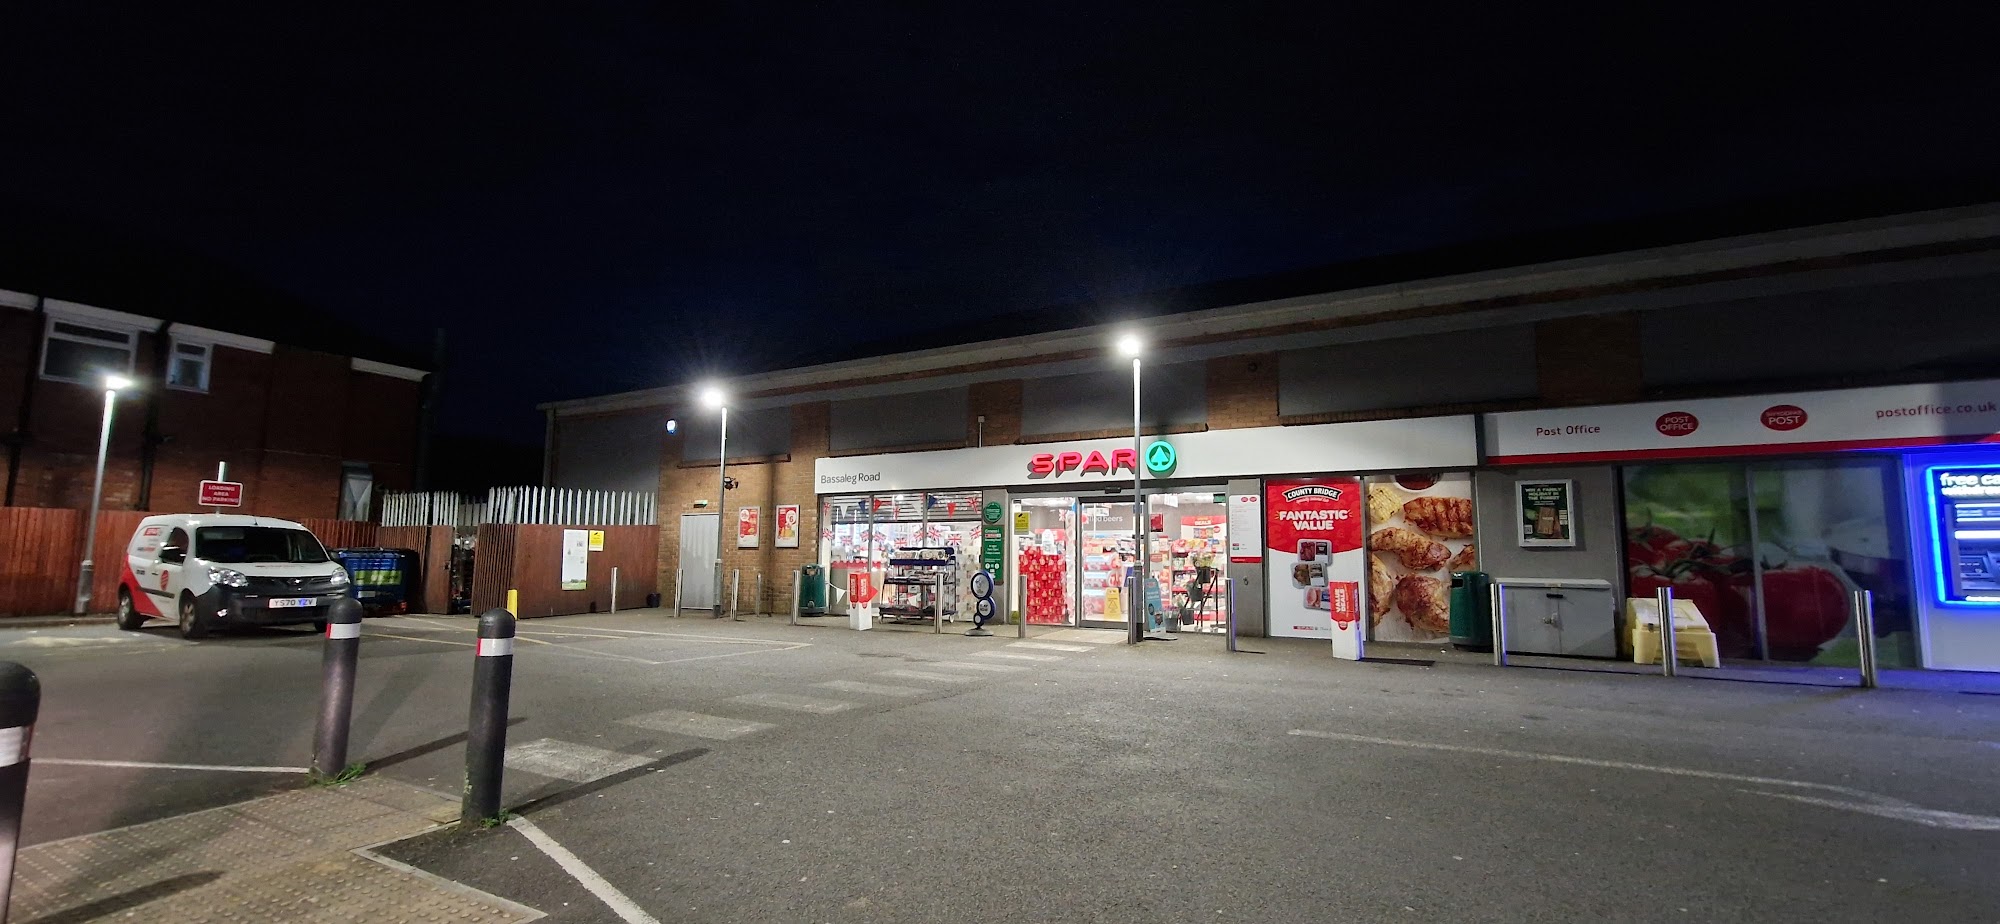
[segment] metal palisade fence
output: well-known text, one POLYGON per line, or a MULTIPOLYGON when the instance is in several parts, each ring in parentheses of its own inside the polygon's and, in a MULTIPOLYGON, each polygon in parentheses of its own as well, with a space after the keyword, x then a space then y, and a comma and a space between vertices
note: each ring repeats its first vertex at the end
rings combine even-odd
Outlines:
POLYGON ((526 486, 492 488, 483 503, 472 502, 456 492, 422 492, 390 493, 384 496, 381 526, 418 526, 453 525, 459 533, 472 534, 481 524, 545 524, 602 526, 653 525, 657 524, 656 495, 651 492, 610 491, 526 486))

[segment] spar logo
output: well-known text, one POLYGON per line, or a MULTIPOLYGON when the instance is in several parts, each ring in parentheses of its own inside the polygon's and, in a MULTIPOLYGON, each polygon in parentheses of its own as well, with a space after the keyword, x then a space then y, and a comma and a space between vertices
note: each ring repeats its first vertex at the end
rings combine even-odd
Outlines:
POLYGON ((1337 501, 1342 497, 1343 493, 1341 489, 1324 485, 1315 484, 1297 487, 1284 491, 1281 496, 1286 502, 1293 502, 1308 498, 1323 498, 1328 500, 1337 501))
POLYGON ((1776 431, 1792 431, 1800 428, 1808 421, 1806 410, 1794 405, 1782 404, 1765 409, 1760 418, 1764 427, 1776 431))
POLYGON ((1694 433, 1699 425, 1698 417, 1689 412, 1670 412, 1660 416, 1656 421, 1656 429, 1663 435, 1670 437, 1683 437, 1694 433))
POLYGON ((1034 477, 1051 477, 1074 471, 1085 473, 1111 473, 1121 469, 1134 472, 1138 466, 1138 453, 1129 447, 1112 450, 1108 457, 1105 453, 1093 450, 1086 454, 1076 451, 1064 451, 1052 453, 1041 453, 1031 456, 1028 465, 1029 474, 1034 477))

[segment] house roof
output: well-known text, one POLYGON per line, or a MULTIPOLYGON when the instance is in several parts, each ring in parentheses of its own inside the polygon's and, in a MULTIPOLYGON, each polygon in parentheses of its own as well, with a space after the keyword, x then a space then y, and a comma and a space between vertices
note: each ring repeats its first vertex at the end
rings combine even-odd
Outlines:
POLYGON ((96 227, 30 205, 0 202, 0 268, 0 288, 239 335, 363 360, 428 371, 435 365, 422 353, 376 336, 334 316, 325 309, 194 251, 96 227))

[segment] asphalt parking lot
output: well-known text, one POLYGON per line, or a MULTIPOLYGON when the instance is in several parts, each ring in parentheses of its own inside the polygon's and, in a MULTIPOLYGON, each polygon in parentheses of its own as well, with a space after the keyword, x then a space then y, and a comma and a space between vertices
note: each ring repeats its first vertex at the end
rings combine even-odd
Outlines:
MULTIPOLYGON (((1127 648, 1112 634, 1070 631, 1029 640, 788 626, 781 618, 718 622, 639 612, 526 622, 518 648, 506 796, 525 824, 431 834, 384 850, 417 867, 536 908, 555 921, 1561 920, 1994 921, 2000 890, 1986 873, 2000 858, 2000 697, 1931 692, 1845 690, 1453 665, 1333 664, 1314 647, 1259 643, 1269 654, 1228 656, 1213 637, 1127 648)), ((321 642, 302 630, 268 630, 188 644, 164 628, 137 633, 87 626, 0 633, 0 656, 29 663, 45 681, 25 836, 30 844, 160 817, 297 785, 310 752, 321 642)), ((366 623, 352 751, 384 777, 451 794, 461 780, 471 664, 470 619, 414 617, 366 623)))

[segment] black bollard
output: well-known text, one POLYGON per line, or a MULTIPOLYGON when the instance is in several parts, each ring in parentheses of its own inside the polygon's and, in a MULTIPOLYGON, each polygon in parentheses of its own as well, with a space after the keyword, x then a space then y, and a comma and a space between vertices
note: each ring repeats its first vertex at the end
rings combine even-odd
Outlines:
POLYGON ((511 680, 516 618, 503 608, 495 608, 480 616, 466 756, 466 784, 460 819, 467 824, 497 818, 500 812, 503 764, 511 680))
POLYGON ((310 773, 315 779, 325 780, 336 778, 346 769, 354 689, 363 614, 358 599, 340 598, 327 607, 327 626, 323 651, 323 677, 318 724, 310 773))
POLYGON ((16 855, 29 772, 29 747, 39 708, 40 694, 38 677, 25 666, 11 662, 0 662, 0 840, 0 890, 0 924, 7 920, 16 855))

